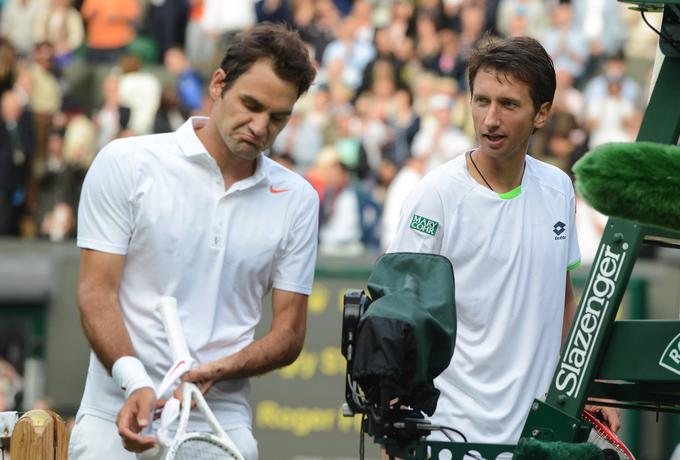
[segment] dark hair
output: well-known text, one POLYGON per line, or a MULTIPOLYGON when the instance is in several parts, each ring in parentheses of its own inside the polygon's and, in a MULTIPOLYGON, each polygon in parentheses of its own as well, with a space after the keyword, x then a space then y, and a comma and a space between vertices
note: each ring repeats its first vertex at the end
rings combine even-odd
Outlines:
POLYGON ((263 59, 270 59, 275 73, 278 77, 295 85, 298 90, 298 97, 307 91, 315 77, 316 71, 310 59, 308 50, 298 33, 281 24, 274 24, 266 22, 256 25, 239 33, 233 38, 219 67, 225 72, 222 94, 228 90, 241 75, 247 72, 256 61, 263 59))
POLYGON ((556 79, 553 61, 540 43, 531 37, 516 37, 503 40, 494 40, 487 37, 484 43, 475 48, 470 55, 468 70, 468 80, 471 93, 474 89, 474 80, 479 70, 491 70, 502 74, 509 75, 527 84, 529 91, 536 113, 545 102, 552 103, 556 86, 556 79))

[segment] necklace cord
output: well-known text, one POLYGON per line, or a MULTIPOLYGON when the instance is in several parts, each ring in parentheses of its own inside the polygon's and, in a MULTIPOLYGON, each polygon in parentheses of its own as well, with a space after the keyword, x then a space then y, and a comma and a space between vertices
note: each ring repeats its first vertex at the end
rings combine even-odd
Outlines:
POLYGON ((468 155, 472 164, 477 172, 484 182, 489 189, 495 192, 489 183, 485 178, 477 166, 472 156, 472 152, 469 152, 468 155))
MULTIPOLYGON (((487 180, 485 178, 477 166, 473 158, 472 153, 474 152, 468 152, 467 156, 468 156, 473 166, 479 175, 486 185, 490 190, 495 192, 495 191, 491 186, 487 180)), ((526 161, 525 159, 523 166, 522 175, 520 179, 520 185, 521 185, 526 167, 526 161)))

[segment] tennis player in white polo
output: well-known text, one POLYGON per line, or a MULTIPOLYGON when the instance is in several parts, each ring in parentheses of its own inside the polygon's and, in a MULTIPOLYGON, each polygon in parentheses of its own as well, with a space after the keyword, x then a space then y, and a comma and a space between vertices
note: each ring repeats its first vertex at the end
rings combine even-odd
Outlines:
POLYGON ((173 133, 114 140, 99 153, 86 177, 80 202, 77 245, 82 249, 78 299, 82 323, 92 350, 86 385, 69 448, 71 460, 130 459, 154 446, 154 438, 139 434, 156 403, 154 388, 173 362, 156 306, 161 295, 178 299, 180 319, 192 356, 201 364, 185 377, 199 384, 218 420, 248 460, 257 460, 257 445, 252 435, 248 377, 291 363, 302 349, 305 332, 307 296, 311 291, 317 244, 318 196, 311 186, 303 179, 262 155, 285 125, 299 96, 306 91, 316 75, 305 46, 296 33, 267 23, 247 30, 234 38, 219 69, 214 72, 208 88, 213 102, 209 118, 193 117, 173 133), (262 297, 272 290, 272 324, 269 333, 254 342, 253 332, 261 317, 262 297))
MULTIPOLYGON (((575 306, 569 272, 580 263, 580 255, 574 222, 575 204, 572 184, 565 172, 526 155, 531 134, 546 123, 555 91, 555 74, 550 57, 535 39, 521 37, 486 44, 473 52, 469 66, 472 116, 479 146, 432 171, 419 184, 403 205, 395 238, 387 252, 403 251, 442 254, 453 264, 456 288, 457 332, 455 351, 450 366, 434 381, 441 394, 433 421, 459 430, 472 442, 517 443, 533 399, 547 393, 559 354, 560 346, 573 317, 575 306)), ((613 428, 618 430, 618 418, 615 410, 605 408, 604 413, 613 428)))

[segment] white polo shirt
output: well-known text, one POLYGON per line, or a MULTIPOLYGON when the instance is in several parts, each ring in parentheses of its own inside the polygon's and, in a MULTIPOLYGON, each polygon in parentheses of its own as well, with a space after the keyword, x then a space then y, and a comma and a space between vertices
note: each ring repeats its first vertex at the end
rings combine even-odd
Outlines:
POLYGON ((510 192, 500 195, 477 183, 467 171, 465 155, 461 155, 429 173, 404 203, 396 236, 388 252, 400 251, 442 254, 453 264, 457 318, 457 334, 454 353, 450 366, 434 381, 441 394, 433 422, 461 430, 470 442, 513 443, 517 441, 533 400, 547 391, 559 356, 565 297, 566 272, 578 265, 580 257, 574 223, 575 215, 573 187, 568 176, 558 169, 528 156, 521 186, 510 192))
MULTIPOLYGON (((78 214, 78 247, 127 256, 118 294, 123 316, 136 353, 157 385, 172 363, 171 355, 160 319, 155 309, 158 299, 166 294, 177 298, 180 318, 191 354, 198 362, 207 362, 237 352, 253 341, 255 327, 260 320, 262 299, 272 288, 306 294, 311 292, 317 247, 318 196, 307 181, 261 154, 253 175, 235 183, 226 191, 220 170, 193 130, 207 124, 207 118, 192 118, 173 133, 128 138, 112 141, 98 154, 85 179, 78 214)), ((95 355, 91 353, 87 382, 79 414, 89 414, 113 420, 124 403, 124 397, 95 355)), ((249 386, 247 379, 218 382, 207 395, 208 401, 225 428, 252 425, 248 402, 249 386)))

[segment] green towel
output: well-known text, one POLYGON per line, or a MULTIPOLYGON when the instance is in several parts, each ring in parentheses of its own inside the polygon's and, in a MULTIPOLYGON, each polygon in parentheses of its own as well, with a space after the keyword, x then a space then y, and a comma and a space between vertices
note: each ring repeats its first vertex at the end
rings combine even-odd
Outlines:
POLYGON ((555 442, 546 442, 537 440, 533 438, 530 438, 525 441, 520 443, 517 448, 512 460, 604 460, 604 455, 598 447, 590 443, 567 443, 559 441, 555 442))

